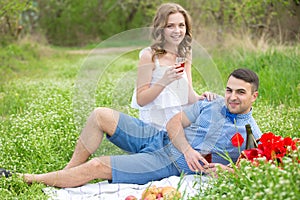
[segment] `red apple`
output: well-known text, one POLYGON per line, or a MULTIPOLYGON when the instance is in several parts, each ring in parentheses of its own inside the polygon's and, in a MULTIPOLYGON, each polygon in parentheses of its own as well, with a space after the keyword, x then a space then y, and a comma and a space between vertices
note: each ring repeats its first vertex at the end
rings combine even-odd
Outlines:
POLYGON ((160 192, 159 194, 157 194, 156 198, 159 199, 163 196, 162 195, 160 192))
POLYGON ((137 198, 135 196, 131 195, 128 196, 124 199, 127 200, 137 200, 137 198))

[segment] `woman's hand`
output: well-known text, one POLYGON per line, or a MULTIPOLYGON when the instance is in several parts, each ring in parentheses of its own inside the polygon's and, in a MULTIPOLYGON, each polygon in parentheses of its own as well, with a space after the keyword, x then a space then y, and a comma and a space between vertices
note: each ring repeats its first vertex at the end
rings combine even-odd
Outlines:
POLYGON ((175 65, 170 67, 165 71, 165 72, 163 76, 158 82, 160 84, 164 86, 164 87, 168 85, 174 81, 179 79, 182 78, 183 73, 184 73, 181 68, 177 68, 177 70, 175 65))
POLYGON ((200 95, 198 100, 204 100, 205 98, 209 101, 211 101, 215 99, 216 99, 217 95, 217 94, 210 92, 205 92, 201 95, 200 95))

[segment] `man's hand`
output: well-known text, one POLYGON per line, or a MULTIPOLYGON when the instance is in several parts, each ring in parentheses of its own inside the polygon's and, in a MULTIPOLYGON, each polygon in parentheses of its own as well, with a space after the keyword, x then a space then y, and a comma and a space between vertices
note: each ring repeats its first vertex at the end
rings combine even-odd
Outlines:
POLYGON ((234 172, 234 169, 228 166, 222 165, 224 164, 216 163, 208 163, 210 164, 206 165, 203 166, 204 170, 203 172, 204 172, 212 176, 213 177, 217 177, 217 171, 219 170, 223 170, 223 171, 227 170, 229 172, 234 172))
POLYGON ((190 145, 187 150, 184 152, 184 156, 189 168, 193 171, 195 172, 196 171, 200 172, 201 171, 205 171, 204 167, 201 165, 199 161, 201 161, 203 164, 208 166, 209 164, 205 158, 198 152, 199 151, 194 150, 190 145))

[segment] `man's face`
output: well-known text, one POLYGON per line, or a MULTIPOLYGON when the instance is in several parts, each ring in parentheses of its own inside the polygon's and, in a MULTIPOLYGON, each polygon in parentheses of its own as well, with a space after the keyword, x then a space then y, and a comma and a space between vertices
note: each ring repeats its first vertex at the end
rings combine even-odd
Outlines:
POLYGON ((252 104, 256 99, 258 95, 258 92, 256 91, 252 93, 252 85, 240 79, 238 79, 232 76, 230 76, 228 80, 225 95, 225 103, 227 106, 230 112, 236 114, 243 114, 248 113, 251 109, 252 104))

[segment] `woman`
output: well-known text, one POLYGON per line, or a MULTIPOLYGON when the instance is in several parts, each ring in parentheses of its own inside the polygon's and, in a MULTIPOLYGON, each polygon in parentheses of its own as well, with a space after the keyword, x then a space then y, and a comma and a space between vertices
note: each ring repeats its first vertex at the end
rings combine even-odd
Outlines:
POLYGON ((139 118, 145 122, 150 123, 158 128, 163 129, 170 118, 181 110, 183 106, 193 103, 198 100, 206 97, 210 100, 215 98, 215 95, 211 93, 205 93, 200 96, 195 92, 192 86, 191 65, 191 61, 192 57, 191 52, 192 35, 191 30, 191 18, 185 9, 179 5, 174 3, 166 3, 159 7, 153 20, 153 27, 151 35, 154 43, 140 52, 140 59, 138 69, 137 85, 132 100, 132 107, 139 109, 139 118), (184 60, 178 61, 179 57, 184 60))

